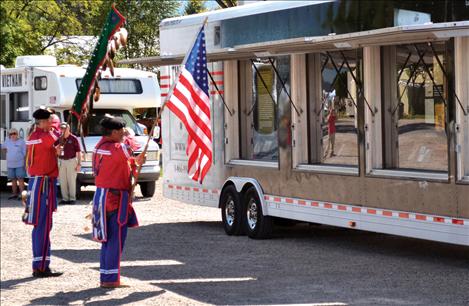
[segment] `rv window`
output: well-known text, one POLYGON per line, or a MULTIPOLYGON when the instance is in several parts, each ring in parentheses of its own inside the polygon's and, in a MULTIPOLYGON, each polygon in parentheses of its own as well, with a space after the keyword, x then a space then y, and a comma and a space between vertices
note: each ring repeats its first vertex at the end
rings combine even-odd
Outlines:
POLYGON ((12 93, 10 96, 10 106, 12 106, 10 109, 10 121, 21 121, 26 122, 30 121, 29 112, 28 97, 28 93, 24 92, 25 93, 12 93))
POLYGON ((37 90, 46 90, 47 88, 47 77, 45 76, 41 76, 39 77, 35 77, 34 80, 34 89, 37 90))
MULTIPOLYGON (((100 79, 99 82, 99 86, 102 94, 140 94, 143 92, 142 87, 140 80, 134 79, 100 79)), ((82 79, 81 78, 76 80, 77 90, 81 83, 82 79)))
POLYGON ((384 115, 385 119, 383 124, 384 136, 384 169, 411 169, 448 172, 448 138, 447 134, 448 96, 448 83, 444 71, 448 71, 449 53, 447 49, 449 43, 438 42, 429 44, 413 44, 383 47, 383 56, 387 56, 391 59, 381 62, 386 63, 382 68, 383 79, 395 80, 391 82, 382 82, 382 87, 391 86, 388 95, 383 96, 385 105, 382 109, 389 109, 384 115))
POLYGON ((320 73, 321 82, 314 86, 310 85, 308 92, 310 93, 309 102, 311 111, 310 130, 310 164, 322 164, 330 166, 345 166, 358 167, 357 101, 362 87, 362 78, 360 69, 361 59, 361 50, 349 50, 318 53, 308 55, 308 79, 313 80, 317 79, 320 73))

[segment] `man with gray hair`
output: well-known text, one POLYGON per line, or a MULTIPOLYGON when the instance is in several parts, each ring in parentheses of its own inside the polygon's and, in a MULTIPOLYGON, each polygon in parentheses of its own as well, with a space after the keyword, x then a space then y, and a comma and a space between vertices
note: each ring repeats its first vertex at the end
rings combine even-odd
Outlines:
POLYGON ((74 204, 76 200, 76 182, 77 172, 80 171, 81 165, 81 148, 78 139, 70 131, 69 123, 63 122, 60 125, 61 136, 58 141, 59 149, 58 148, 59 166, 59 181, 61 189, 62 199, 58 204, 74 204))

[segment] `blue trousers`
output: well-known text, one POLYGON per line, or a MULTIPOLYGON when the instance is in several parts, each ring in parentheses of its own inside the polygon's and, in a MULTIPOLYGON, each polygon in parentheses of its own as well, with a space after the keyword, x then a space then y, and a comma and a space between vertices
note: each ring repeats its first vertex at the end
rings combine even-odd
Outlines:
POLYGON ((102 284, 119 285, 120 281, 120 260, 127 234, 127 225, 119 225, 117 221, 118 214, 115 212, 107 216, 107 241, 102 243, 100 261, 100 280, 102 284))
POLYGON ((56 198, 55 179, 53 179, 48 183, 51 185, 41 186, 38 184, 29 184, 28 188, 31 192, 40 193, 40 204, 36 213, 38 213, 37 223, 32 230, 32 240, 33 258, 32 265, 33 271, 43 271, 49 268, 51 251, 50 234, 53 222, 53 213, 55 209, 56 198), (35 188, 40 188, 43 190, 32 190, 35 188), (53 197, 50 200, 49 197, 53 197))

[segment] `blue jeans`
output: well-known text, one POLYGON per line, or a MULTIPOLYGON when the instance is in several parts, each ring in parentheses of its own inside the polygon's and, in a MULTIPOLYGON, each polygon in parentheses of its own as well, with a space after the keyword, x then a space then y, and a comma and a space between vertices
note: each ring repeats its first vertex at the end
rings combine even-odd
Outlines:
POLYGON ((9 179, 23 179, 27 176, 26 175, 25 167, 17 167, 15 168, 8 168, 8 172, 7 177, 9 179))

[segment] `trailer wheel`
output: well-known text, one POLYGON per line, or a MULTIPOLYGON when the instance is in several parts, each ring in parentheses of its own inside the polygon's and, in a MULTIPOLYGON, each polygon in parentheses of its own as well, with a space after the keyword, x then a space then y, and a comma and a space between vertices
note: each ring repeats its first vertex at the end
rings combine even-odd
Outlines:
POLYGON ((269 238, 272 232, 272 225, 273 221, 272 217, 263 215, 262 206, 257 191, 254 187, 250 187, 246 192, 244 197, 244 201, 246 209, 245 211, 248 236, 255 239, 262 239, 269 238))
POLYGON ((241 201, 240 196, 236 189, 233 185, 225 187, 221 196, 221 212, 224 229, 227 235, 242 235, 244 232, 243 227, 244 223, 242 202, 241 201))

